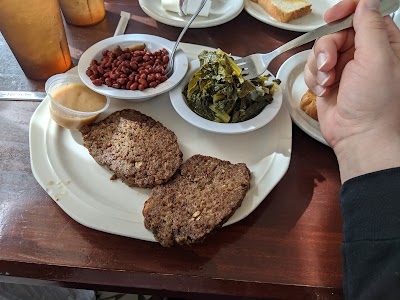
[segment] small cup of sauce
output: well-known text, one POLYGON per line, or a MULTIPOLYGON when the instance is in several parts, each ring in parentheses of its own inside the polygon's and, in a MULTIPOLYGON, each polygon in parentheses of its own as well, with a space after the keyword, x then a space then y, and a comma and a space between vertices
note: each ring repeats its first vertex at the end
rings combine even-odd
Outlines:
POLYGON ((59 125, 68 129, 78 129, 95 121, 101 113, 107 109, 109 105, 110 99, 103 95, 97 93, 87 87, 81 80, 78 75, 70 74, 58 74, 51 77, 46 81, 45 88, 46 92, 50 99, 50 113, 53 120, 59 125))

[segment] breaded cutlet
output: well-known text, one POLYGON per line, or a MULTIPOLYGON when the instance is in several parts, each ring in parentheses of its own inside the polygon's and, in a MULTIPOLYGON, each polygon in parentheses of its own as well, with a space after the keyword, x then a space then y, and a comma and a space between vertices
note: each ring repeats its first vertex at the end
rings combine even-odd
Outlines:
POLYGON ((145 202, 143 211, 145 227, 151 231, 158 242, 163 246, 167 247, 177 244, 188 244, 202 242, 209 233, 223 225, 233 214, 241 204, 250 186, 250 171, 244 163, 233 164, 227 161, 208 156, 194 155, 187 160, 169 182, 153 188, 149 199, 145 202))
POLYGON ((96 123, 85 126, 81 129, 84 145, 88 150, 91 156, 101 165, 105 166, 115 174, 110 179, 119 178, 129 186, 150 187, 161 184, 169 180, 174 174, 182 163, 182 153, 178 144, 176 135, 170 130, 165 127, 161 123, 146 115, 138 111, 131 109, 125 109, 113 113, 104 119, 96 123))

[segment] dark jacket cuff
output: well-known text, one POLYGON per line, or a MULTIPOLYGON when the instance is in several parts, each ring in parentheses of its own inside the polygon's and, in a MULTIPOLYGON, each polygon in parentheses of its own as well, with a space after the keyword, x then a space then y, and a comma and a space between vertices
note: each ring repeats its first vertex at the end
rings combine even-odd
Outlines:
POLYGON ((365 240, 381 240, 396 239, 400 237, 400 167, 388 169, 367 174, 350 179, 343 184, 340 191, 341 206, 343 218, 343 238, 344 242, 349 242, 365 240))

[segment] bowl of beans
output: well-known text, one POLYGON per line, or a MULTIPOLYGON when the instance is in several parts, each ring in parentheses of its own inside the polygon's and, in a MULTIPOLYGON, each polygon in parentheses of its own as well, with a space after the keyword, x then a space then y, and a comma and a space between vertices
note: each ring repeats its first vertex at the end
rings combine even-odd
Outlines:
POLYGON ((156 96, 164 93, 174 88, 182 80, 186 73, 188 68, 188 61, 186 56, 183 51, 179 50, 174 54, 174 69, 172 73, 167 75, 166 70, 174 43, 164 38, 156 36, 143 34, 126 34, 108 38, 97 43, 86 50, 82 55, 78 64, 78 73, 83 83, 92 90, 100 94, 113 98, 122 99, 126 99, 138 102, 148 100, 156 96))

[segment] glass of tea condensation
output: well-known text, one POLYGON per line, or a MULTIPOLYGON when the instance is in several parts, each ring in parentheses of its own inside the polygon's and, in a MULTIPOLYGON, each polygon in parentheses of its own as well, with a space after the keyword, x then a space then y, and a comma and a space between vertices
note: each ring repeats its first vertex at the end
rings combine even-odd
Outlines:
POLYGON ((104 0, 59 0, 62 12, 67 23, 71 25, 78 26, 87 26, 94 25, 100 22, 104 19, 105 15, 105 11, 104 0))
POLYGON ((0 30, 20 65, 26 76, 31 79, 40 80, 46 80, 52 75, 65 72, 72 67, 72 63, 58 0, 0 0, 0 30))

